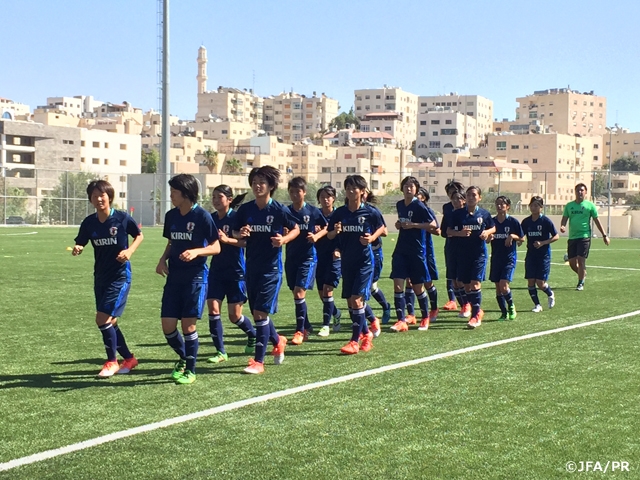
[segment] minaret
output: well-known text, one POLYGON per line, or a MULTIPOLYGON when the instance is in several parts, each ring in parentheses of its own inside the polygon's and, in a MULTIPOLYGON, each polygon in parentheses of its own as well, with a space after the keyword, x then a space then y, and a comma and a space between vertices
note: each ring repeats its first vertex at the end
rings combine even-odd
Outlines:
POLYGON ((207 71, 207 52, 205 47, 201 46, 198 51, 198 56, 197 60, 198 66, 198 73, 197 77, 198 87, 198 94, 206 93, 207 71))

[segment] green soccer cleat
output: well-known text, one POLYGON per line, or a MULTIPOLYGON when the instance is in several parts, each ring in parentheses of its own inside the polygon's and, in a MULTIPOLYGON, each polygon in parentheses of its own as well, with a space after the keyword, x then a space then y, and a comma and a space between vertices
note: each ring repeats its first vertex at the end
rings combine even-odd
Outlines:
POLYGON ((255 350, 256 341, 256 337, 248 337, 247 342, 247 343, 244 350, 246 354, 253 354, 255 350))
POLYGON ((177 378, 175 380, 176 384, 190 384, 194 383, 196 379, 196 375, 192 372, 189 370, 185 370, 183 374, 177 378))
POLYGON ((174 381, 175 380, 176 380, 184 374, 186 366, 186 361, 182 360, 180 360, 175 363, 175 365, 171 375, 174 381))
POLYGON ((217 352, 214 356, 207 359, 208 364, 209 363, 213 363, 215 364, 227 361, 228 359, 228 354, 220 352, 217 352))
POLYGON ((516 319, 517 315, 517 312, 515 306, 510 306, 508 309, 508 317, 507 315, 508 320, 512 321, 516 319))
POLYGON ((322 326, 317 335, 320 337, 328 337, 330 334, 330 328, 327 324, 327 326, 322 326))

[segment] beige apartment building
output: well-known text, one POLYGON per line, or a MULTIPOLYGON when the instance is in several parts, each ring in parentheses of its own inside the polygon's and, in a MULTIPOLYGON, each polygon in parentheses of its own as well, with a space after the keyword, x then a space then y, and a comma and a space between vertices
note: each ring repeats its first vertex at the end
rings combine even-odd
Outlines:
POLYGON ((9 99, 0 97, 0 119, 13 120, 28 120, 30 115, 30 108, 27 104, 17 103, 9 99))
POLYGON ((611 129, 607 129, 603 136, 604 149, 603 162, 603 167, 608 168, 609 160, 614 161, 619 158, 624 157, 631 157, 636 159, 640 159, 640 132, 631 132, 627 129, 621 128, 615 128, 611 129))
POLYGON ((594 95, 593 91, 582 93, 566 88, 536 91, 530 95, 516 99, 518 106, 516 110, 516 121, 534 123, 547 127, 553 132, 564 134, 586 136, 601 135, 605 134, 606 120, 606 98, 594 95))
POLYGON ((300 143, 292 145, 291 154, 291 170, 294 176, 302 176, 309 182, 314 182, 319 181, 320 164, 325 162, 335 160, 338 150, 334 147, 327 145, 319 145, 300 143))
POLYGON ((379 131, 392 134, 401 148, 410 148, 416 139, 417 130, 418 96, 405 91, 398 87, 389 87, 385 85, 382 89, 363 89, 355 90, 354 95, 355 113, 360 121, 360 131, 369 132, 379 131))
POLYGON ((104 103, 104 102, 96 100, 91 96, 86 96, 81 95, 69 97, 67 96, 57 97, 48 97, 46 100, 47 104, 36 108, 44 111, 49 110, 63 112, 75 117, 90 117, 94 116, 95 111, 101 107, 104 103))
POLYGON ((311 97, 292 92, 270 97, 264 99, 263 129, 269 135, 274 135, 282 138, 284 142, 291 143, 323 133, 328 129, 330 122, 339 114, 339 104, 337 100, 328 97, 323 93, 318 97, 314 91, 311 97))
POLYGON ((476 121, 475 145, 481 145, 485 140, 487 135, 493 131, 494 108, 493 101, 482 96, 478 95, 460 95, 456 93, 451 93, 446 95, 424 96, 419 96, 419 112, 423 113, 433 109, 440 109, 447 111, 458 112, 469 117, 473 117, 476 121))
POLYGON ((458 153, 478 146, 480 142, 477 132, 477 121, 475 117, 453 110, 447 110, 448 107, 436 106, 438 107, 430 107, 424 112, 418 113, 418 129, 416 145, 416 157, 425 158, 431 153, 438 152, 443 153, 458 153))

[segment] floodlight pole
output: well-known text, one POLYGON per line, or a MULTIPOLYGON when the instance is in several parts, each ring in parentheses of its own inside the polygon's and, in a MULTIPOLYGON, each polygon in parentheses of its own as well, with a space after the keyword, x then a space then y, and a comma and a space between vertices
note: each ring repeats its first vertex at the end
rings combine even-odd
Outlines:
POLYGON ((608 199, 607 230, 607 234, 610 238, 611 230, 611 212, 612 194, 611 190, 612 186, 611 181, 612 183, 612 149, 613 145, 612 142, 612 138, 613 128, 609 128, 610 137, 609 160, 608 185, 608 199))
POLYGON ((171 171, 170 154, 170 144, 171 140, 170 127, 169 100, 169 0, 163 0, 163 36, 162 59, 162 143, 161 162, 162 166, 161 171, 161 213, 163 218, 165 213, 171 208, 170 201, 170 189, 168 183, 171 171))

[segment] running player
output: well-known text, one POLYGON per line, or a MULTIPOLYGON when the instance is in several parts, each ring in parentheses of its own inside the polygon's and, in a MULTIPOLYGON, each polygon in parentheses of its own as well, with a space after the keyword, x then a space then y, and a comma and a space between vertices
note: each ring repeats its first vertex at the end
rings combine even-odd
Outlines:
POLYGON ((422 314, 422 319, 419 330, 428 330, 430 321, 435 320, 438 312, 437 305, 437 292, 428 271, 426 253, 426 230, 435 233, 437 229, 435 220, 426 207, 416 196, 420 185, 418 180, 411 175, 403 179, 401 183, 404 199, 399 201, 396 205, 398 216, 396 227, 399 231, 398 239, 393 253, 391 278, 394 282, 394 301, 398 321, 391 327, 391 331, 400 332, 408 331, 408 324, 404 317, 405 303, 404 287, 406 279, 410 279, 414 291, 418 299, 422 314), (427 295, 431 305, 427 305, 427 295))
POLYGON ((86 190, 89 200, 97 212, 84 219, 79 229, 72 252, 73 256, 80 255, 90 241, 94 250, 94 291, 96 303, 96 323, 102 335, 107 356, 107 360, 98 374, 99 377, 109 377, 117 373, 128 373, 138 365, 138 361, 129 350, 122 332, 119 328, 117 321, 124 311, 131 283, 131 273, 130 258, 143 240, 143 235, 134 220, 125 212, 115 210, 111 207, 114 197, 114 190, 111 184, 103 180, 95 180, 90 182, 86 190), (116 352, 120 354, 124 360, 120 365, 117 361, 116 352), (134 240, 129 246, 128 235, 133 236, 134 240))
POLYGON ((488 211, 479 207, 479 203, 481 199, 481 189, 476 186, 469 186, 466 191, 466 208, 455 211, 453 215, 452 226, 448 227, 448 235, 459 237, 458 254, 460 258, 457 267, 457 280, 463 283, 466 296, 471 306, 471 318, 467 326, 473 329, 480 326, 484 313, 481 308, 482 297, 481 284, 485 277, 487 258, 486 238, 495 232, 493 219, 488 211))
POLYGON ((598 218, 597 207, 591 202, 586 199, 587 191, 587 186, 583 183, 579 183, 575 188, 575 200, 567 204, 564 209, 561 223, 560 232, 565 233, 567 222, 569 222, 569 233, 567 258, 572 269, 578 276, 578 283, 575 290, 582 291, 584 288, 584 283, 586 276, 586 260, 588 257, 591 241, 592 231, 590 221, 592 219, 600 232, 604 242, 607 247, 610 243, 610 239, 605 232, 598 218))
POLYGON ((517 243, 523 241, 524 234, 519 221, 515 218, 509 215, 511 202, 509 198, 501 195, 497 197, 495 203, 498 214, 493 218, 496 231, 488 239, 491 244, 491 250, 490 281, 495 283, 496 289, 496 297, 501 313, 499 320, 515 320, 517 314, 510 288, 510 284, 516 267, 517 255, 517 243))
POLYGON ((312 329, 309 321, 306 300, 306 291, 312 288, 318 262, 316 252, 315 243, 327 234, 327 224, 326 220, 318 208, 305 202, 305 197, 307 184, 303 177, 293 177, 288 184, 288 192, 292 203, 289 207, 291 213, 296 220, 301 234, 286 245, 286 251, 285 270, 288 287, 293 293, 296 318, 296 331, 291 341, 292 345, 301 345, 307 338, 312 329))
MULTIPOLYGON (((384 260, 382 237, 387 236, 387 231, 386 224, 384 230, 381 236, 372 242, 371 246, 374 257, 374 268, 371 287, 371 295, 383 309, 382 319, 382 323, 388 323, 391 315, 391 307, 384 294, 378 286, 378 282, 382 272, 384 260)), ((380 321, 374 314, 369 304, 365 304, 366 316, 369 321, 374 337, 380 336, 380 321)), ((380 211, 370 201, 366 200, 368 206, 376 211, 380 218, 384 220, 380 211)), ((372 195, 367 191, 365 199, 372 195)))
POLYGON ((534 304, 533 312, 538 313, 543 310, 539 300, 536 285, 548 296, 548 308, 553 308, 555 304, 555 296, 547 282, 549 276, 551 263, 551 253, 550 244, 558 240, 559 236, 552 221, 541 213, 543 205, 543 199, 539 196, 533 196, 530 201, 529 207, 531 214, 522 221, 522 228, 527 238, 527 253, 525 259, 525 278, 528 282, 528 288, 529 294, 534 304))
POLYGON ((276 189, 280 178, 280 171, 269 165, 253 168, 249 174, 249 180, 255 199, 242 205, 234 218, 233 234, 236 239, 246 239, 246 276, 248 301, 254 319, 257 339, 254 358, 249 360, 249 365, 243 371, 249 374, 260 374, 264 372, 264 359, 268 342, 271 341, 273 347, 274 364, 279 365, 283 362, 287 340, 283 335, 278 335, 269 314, 277 313, 277 301, 282 279, 282 246, 296 238, 300 232, 296 220, 291 214, 289 208, 274 200, 272 196, 276 189), (285 227, 289 231, 283 236, 285 227))
MULTIPOLYGON (((460 193, 464 198, 464 187, 462 183, 455 181, 450 181, 445 187, 446 196, 451 200, 443 205, 442 211, 443 215, 441 223, 441 236, 445 238, 444 254, 445 256, 445 265, 447 265, 447 259, 451 252, 452 247, 449 245, 450 241, 446 233, 447 227, 445 223, 445 218, 449 218, 455 208, 451 199, 453 193, 460 193)), ((466 300, 464 294, 464 290, 461 286, 457 291, 454 285, 455 280, 447 276, 447 290, 448 300, 445 304, 442 309, 446 311, 455 311, 457 308, 456 299, 464 301, 460 305, 462 313, 465 313, 468 317, 470 314, 470 305, 465 310, 466 300)))
POLYGON ((231 229, 237 207, 242 203, 246 194, 233 197, 233 191, 231 187, 223 184, 214 188, 212 195, 212 203, 215 210, 214 222, 218 231, 221 247, 221 253, 212 257, 209 273, 207 302, 209 314, 209 326, 213 343, 217 351, 215 355, 208 359, 208 363, 220 363, 228 360, 223 337, 223 328, 221 320, 221 307, 223 300, 227 299, 229 320, 247 335, 247 344, 245 348, 245 353, 250 354, 255 351, 256 333, 250 319, 242 314, 243 304, 247 301, 246 293, 244 249, 246 241, 233 238, 231 229))
POLYGON ((444 215, 441 224, 441 229, 447 236, 445 243, 445 255, 447 284, 451 283, 457 300, 461 307, 458 318, 467 318, 471 316, 471 307, 466 297, 463 283, 457 280, 457 274, 460 262, 462 262, 462 258, 459 253, 460 247, 460 238, 447 234, 448 230, 452 227, 454 214, 457 210, 461 210, 465 208, 465 196, 463 192, 454 191, 450 197, 454 210, 444 215))
MULTIPOLYGON (((367 182, 361 175, 350 175, 345 178, 344 187, 346 192, 347 204, 337 209, 332 216, 328 228, 328 238, 332 239, 340 234, 342 283, 342 297, 348 299, 348 303, 352 322, 352 338, 340 351, 345 354, 357 354, 360 350, 367 351, 372 348, 373 333, 369 331, 365 315, 365 303, 369 296, 371 282, 373 274, 373 254, 371 245, 379 236, 383 234, 386 228, 378 210, 372 208, 365 203, 365 195, 367 195, 367 182), (361 345, 359 342, 361 333, 363 335, 361 345)), ((373 195, 369 194, 368 199, 370 203, 374 201, 373 195)))
MULTIPOLYGON (((323 303, 323 325, 317 336, 324 337, 329 336, 332 316, 334 320, 333 330, 336 332, 340 330, 340 322, 341 312, 335 305, 333 291, 338 285, 341 276, 339 247, 337 239, 330 240, 326 235, 316 242, 316 249, 318 261, 316 272, 316 281, 318 292, 323 303)), ((328 224, 335 210, 334 205, 337 190, 329 185, 321 188, 317 191, 317 200, 321 208, 321 212, 328 224)))
POLYGON ((167 278, 163 293, 161 313, 162 328, 167 342, 179 356, 172 373, 172 377, 177 384, 190 384, 196 381, 195 369, 199 344, 196 322, 201 317, 207 293, 208 271, 206 257, 220 253, 219 235, 210 213, 197 204, 199 189, 196 178, 188 174, 179 174, 169 180, 171 201, 174 207, 166 213, 163 236, 169 240, 156 268, 156 273, 167 278), (177 324, 180 319, 184 340, 177 329, 177 324))

